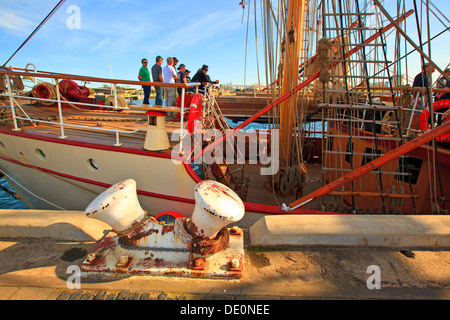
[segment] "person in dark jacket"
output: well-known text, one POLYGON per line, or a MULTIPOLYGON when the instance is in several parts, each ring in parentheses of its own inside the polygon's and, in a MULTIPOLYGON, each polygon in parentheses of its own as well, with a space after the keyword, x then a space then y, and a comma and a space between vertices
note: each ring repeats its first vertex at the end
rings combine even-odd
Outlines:
POLYGON ((415 78, 413 83, 413 87, 427 87, 429 86, 428 75, 429 75, 435 71, 435 70, 434 66, 430 65, 429 63, 425 63, 424 69, 421 73, 417 74, 415 78))
POLYGON ((212 81, 207 73, 208 71, 208 67, 207 65, 203 65, 201 69, 199 69, 192 79, 192 82, 200 82, 201 84, 199 87, 199 92, 204 93, 205 89, 205 85, 210 84, 218 84, 219 82, 219 80, 212 81))
MULTIPOLYGON (((428 87, 429 85, 429 77, 435 70, 434 66, 430 65, 427 61, 423 67, 423 71, 416 75, 414 79, 412 87, 428 87)), ((418 102, 417 106, 420 107, 415 111, 417 112, 421 112, 421 110, 427 108, 428 106, 428 97, 426 93, 422 91, 421 98, 420 96, 418 102)))
MULTIPOLYGON (((441 76, 438 80, 436 86, 436 88, 441 89, 450 89, 450 81, 446 80, 444 76, 441 76)), ((436 101, 441 100, 446 100, 450 99, 450 93, 442 92, 440 92, 436 94, 436 98, 435 99, 436 101)), ((450 68, 446 68, 444 72, 445 72, 446 75, 450 76, 450 68)))

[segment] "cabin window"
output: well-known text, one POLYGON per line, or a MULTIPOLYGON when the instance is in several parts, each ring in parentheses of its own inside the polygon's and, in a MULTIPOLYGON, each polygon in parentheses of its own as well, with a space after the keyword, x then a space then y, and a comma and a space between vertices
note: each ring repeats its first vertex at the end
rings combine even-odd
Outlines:
POLYGON ((97 162, 93 159, 88 159, 87 164, 88 162, 88 167, 92 170, 98 170, 99 168, 99 166, 97 162))
POLYGON ((6 147, 3 142, 0 141, 0 149, 2 150, 6 150, 6 147))
POLYGON ((395 179, 399 181, 409 182, 412 184, 416 184, 418 179, 421 168, 423 161, 422 159, 412 157, 408 157, 399 160, 399 172, 409 173, 409 175, 397 175, 396 174, 395 179))
MULTIPOLYGON (((370 148, 365 148, 364 154, 362 158, 361 166, 363 166, 368 163, 374 160, 381 155, 381 150, 378 150, 370 148), (378 156, 375 155, 379 154, 378 155, 378 156)), ((379 168, 378 168, 373 171, 379 171, 379 168)))
POLYGON ((44 160, 46 157, 45 153, 40 149, 38 147, 36 150, 35 148, 35 153, 38 158, 42 160, 44 160))

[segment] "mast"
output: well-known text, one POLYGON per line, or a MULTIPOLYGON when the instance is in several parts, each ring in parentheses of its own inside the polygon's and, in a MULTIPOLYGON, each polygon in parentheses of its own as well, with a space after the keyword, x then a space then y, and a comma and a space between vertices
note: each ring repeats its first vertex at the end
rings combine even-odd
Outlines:
MULTIPOLYGON (((283 62, 281 80, 281 96, 293 90, 297 85, 299 59, 303 41, 302 40, 304 21, 304 13, 308 0, 294 0, 288 1, 287 20, 284 35, 284 43, 283 62)), ((295 112, 297 96, 294 94, 280 105, 280 125, 279 129, 280 153, 280 159, 288 165, 291 157, 293 128, 297 125, 295 112)))

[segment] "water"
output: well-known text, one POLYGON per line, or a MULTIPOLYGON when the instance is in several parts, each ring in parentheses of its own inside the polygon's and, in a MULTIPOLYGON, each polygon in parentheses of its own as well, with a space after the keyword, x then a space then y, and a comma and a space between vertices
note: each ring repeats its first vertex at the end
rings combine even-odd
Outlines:
MULTIPOLYGON (((242 130, 246 132, 253 132, 256 130, 268 130, 270 127, 268 123, 263 123, 253 122, 244 127, 242 130)), ((315 121, 317 122, 312 122, 308 124, 303 125, 304 130, 307 131, 313 131, 311 132, 318 131, 322 132, 322 122, 320 121, 315 121)), ((240 120, 237 121, 233 119, 229 119, 225 117, 225 119, 229 125, 233 128, 238 126, 239 125, 244 121, 240 120)), ((318 137, 322 135, 321 133, 313 133, 315 134, 311 134, 311 136, 318 136, 318 137)), ((325 124, 325 130, 327 129, 326 122, 325 124)))
MULTIPOLYGON (((0 209, 27 209, 27 206, 21 201, 16 199, 11 195, 7 192, 2 189, 0 189, 0 209)), ((1 178, 0 181, 0 185, 5 188, 15 193, 15 192, 8 182, 3 178, 1 178)))

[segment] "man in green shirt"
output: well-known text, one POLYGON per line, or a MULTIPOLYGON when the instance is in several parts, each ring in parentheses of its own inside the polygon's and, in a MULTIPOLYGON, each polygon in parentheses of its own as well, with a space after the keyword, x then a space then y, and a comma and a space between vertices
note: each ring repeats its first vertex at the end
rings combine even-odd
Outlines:
MULTIPOLYGON (((138 78, 141 81, 146 81, 150 82, 150 73, 147 67, 148 66, 148 62, 145 58, 141 60, 142 64, 142 66, 139 71, 138 78)), ((142 87, 144 91, 144 97, 143 104, 149 104, 149 99, 151 86, 142 86, 142 87)))

